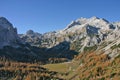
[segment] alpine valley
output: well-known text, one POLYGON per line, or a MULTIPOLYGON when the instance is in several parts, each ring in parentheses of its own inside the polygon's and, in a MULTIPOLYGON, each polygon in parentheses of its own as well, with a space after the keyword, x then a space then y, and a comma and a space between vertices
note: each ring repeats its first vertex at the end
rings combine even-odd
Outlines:
POLYGON ((96 17, 86 18, 80 18, 74 21, 67 25, 67 27, 61 30, 57 31, 48 32, 43 34, 41 34, 32 30, 28 30, 25 34, 19 34, 17 33, 17 29, 5 18, 4 17, 0 17, 0 80, 119 80, 120 78, 120 26, 120 22, 110 22, 105 19, 96 17))

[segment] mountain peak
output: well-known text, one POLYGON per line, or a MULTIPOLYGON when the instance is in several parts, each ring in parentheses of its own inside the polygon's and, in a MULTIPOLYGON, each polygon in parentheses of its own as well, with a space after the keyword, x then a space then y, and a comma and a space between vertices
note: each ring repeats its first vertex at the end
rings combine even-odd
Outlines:
POLYGON ((101 19, 98 17, 94 16, 89 19, 101 19))
POLYGON ((71 23, 67 25, 67 27, 63 30, 65 30, 72 27, 76 25, 80 25, 80 23, 76 21, 72 21, 71 23))
POLYGON ((11 28, 12 27, 13 29, 13 25, 4 17, 0 17, 0 26, 4 27, 5 28, 11 28))
POLYGON ((82 17, 76 20, 71 22, 64 30, 66 30, 72 28, 71 30, 74 31, 75 30, 80 28, 81 27, 87 24, 91 26, 92 26, 105 30, 109 29, 109 25, 112 23, 109 23, 106 19, 102 18, 99 18, 95 16, 94 16, 90 18, 84 18, 82 17), (74 26, 74 30, 73 28, 74 26), (78 28, 78 27, 79 27, 79 28, 78 28))
POLYGON ((4 20, 8 20, 4 17, 0 17, 0 21, 1 19, 4 20))
POLYGON ((33 30, 29 30, 25 33, 29 35, 31 34, 34 34, 34 31, 33 30))
POLYGON ((2 48, 4 46, 9 45, 13 46, 10 44, 14 44, 18 39, 19 41, 19 38, 17 34, 17 29, 13 27, 13 26, 6 18, 2 17, 0 17, 0 45, 1 43, 0 48, 2 48))

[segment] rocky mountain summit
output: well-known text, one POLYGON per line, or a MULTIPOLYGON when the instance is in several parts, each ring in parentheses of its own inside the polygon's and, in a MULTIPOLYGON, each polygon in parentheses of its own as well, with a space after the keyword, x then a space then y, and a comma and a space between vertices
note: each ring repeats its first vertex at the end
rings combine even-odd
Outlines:
POLYGON ((13 26, 6 18, 2 17, 0 17, 0 48, 4 47, 2 46, 10 45, 15 46, 15 43, 21 39, 19 38, 17 33, 17 29, 13 27, 13 26))
POLYGON ((22 37, 22 39, 23 41, 31 44, 32 45, 40 46, 39 45, 39 44, 42 38, 42 34, 35 32, 33 30, 29 30, 25 33, 27 34, 22 34, 18 36, 22 37))
MULTIPOLYGON (((80 39, 84 37, 87 37, 87 39, 91 38, 91 42, 89 42, 90 44, 87 43, 88 46, 93 46, 93 45, 98 43, 107 37, 108 32, 110 32, 114 30, 115 28, 116 30, 116 26, 114 26, 111 22, 110 24, 107 20, 98 18, 97 17, 93 17, 88 19, 86 18, 81 18, 71 22, 66 28, 57 32, 53 31, 55 32, 44 33, 46 34, 40 35, 40 37, 39 37, 41 42, 42 42, 40 46, 44 46, 43 45, 46 47, 52 47, 58 44, 63 41, 73 42, 78 39, 80 39), (46 42, 46 46, 44 45, 46 42), (99 37, 97 36, 98 34, 99 36, 99 37)), ((24 34, 23 36, 19 36, 22 38, 26 37, 25 36, 24 34)), ((30 34, 26 34, 26 36, 30 36, 30 34)), ((28 42, 27 40, 24 41, 28 42)), ((37 35, 36 37, 38 37, 37 35)))
MULTIPOLYGON (((49 32, 44 34, 40 34, 40 36, 36 35, 36 33, 32 33, 37 36, 33 36, 35 37, 33 38, 26 37, 31 35, 32 34, 27 34, 19 36, 26 42, 29 42, 31 45, 36 46, 42 47, 46 47, 51 50, 51 48, 54 49, 52 48, 56 49, 56 47, 55 46, 61 44, 59 43, 65 42, 65 41, 70 43, 69 46, 70 51, 71 50, 74 50, 78 52, 84 52, 86 48, 90 49, 88 48, 97 47, 93 49, 101 50, 100 48, 102 47, 102 51, 104 51, 107 53, 113 53, 110 50, 112 46, 116 44, 117 46, 120 42, 119 43, 120 39, 120 23, 118 22, 116 22, 112 23, 102 18, 94 17, 90 17, 92 18, 81 18, 71 22, 65 29, 57 31, 49 32), (110 51, 105 51, 107 48, 110 51), (104 46, 103 45, 104 42, 104 45, 108 45, 106 47, 104 46), (31 42, 28 41, 30 40, 31 42)), ((68 46, 64 45, 67 47, 69 47, 68 46)), ((60 45, 62 48, 63 44, 62 46, 60 45)), ((58 49, 58 46, 57 47, 58 49)))

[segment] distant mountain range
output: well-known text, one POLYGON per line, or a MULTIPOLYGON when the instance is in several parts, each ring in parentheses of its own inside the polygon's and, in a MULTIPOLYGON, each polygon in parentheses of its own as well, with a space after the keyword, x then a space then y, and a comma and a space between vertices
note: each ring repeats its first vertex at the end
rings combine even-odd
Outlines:
POLYGON ((81 18, 71 22, 65 29, 57 31, 50 32, 43 34, 37 33, 31 30, 27 31, 26 34, 24 34, 20 35, 20 38, 25 42, 29 43, 33 46, 41 47, 45 47, 49 49, 46 50, 58 51, 57 54, 62 54, 61 52, 65 50, 73 50, 79 53, 81 53, 85 51, 89 51, 89 49, 92 49, 92 47, 96 50, 100 52, 104 52, 112 57, 117 56, 116 47, 116 49, 112 50, 111 47, 115 45, 119 45, 120 41, 120 22, 112 22, 112 23, 102 18, 94 17, 90 17, 92 18, 81 18), (68 45, 60 45, 62 42, 66 42, 66 44, 69 43, 69 47, 68 45), (59 46, 55 46, 57 45, 59 45, 59 46), (59 50, 60 48, 60 52, 59 50), (86 50, 87 48, 88 50, 86 50))
MULTIPOLYGON (((21 60, 21 58, 16 58, 17 55, 18 57, 23 55, 26 56, 24 59, 28 61, 27 58, 28 57, 33 60, 35 59, 40 60, 44 60, 43 58, 43 56, 47 55, 46 60, 51 57, 54 58, 54 57, 63 58, 73 59, 74 57, 74 55, 76 55, 79 53, 87 52, 92 51, 96 51, 99 53, 104 52, 104 53, 109 55, 112 58, 117 57, 115 56, 119 55, 120 36, 120 22, 114 22, 112 23, 102 18, 95 17, 87 18, 81 18, 71 22, 65 29, 57 31, 49 32, 42 34, 35 32, 32 30, 27 31, 26 34, 19 34, 17 33, 17 29, 13 27, 11 23, 5 18, 4 17, 0 17, 0 44, 1 51, 0 53, 3 52, 10 58, 11 57, 14 59, 21 60)), ((0 54, 0 55, 4 55, 5 54, 0 54)))

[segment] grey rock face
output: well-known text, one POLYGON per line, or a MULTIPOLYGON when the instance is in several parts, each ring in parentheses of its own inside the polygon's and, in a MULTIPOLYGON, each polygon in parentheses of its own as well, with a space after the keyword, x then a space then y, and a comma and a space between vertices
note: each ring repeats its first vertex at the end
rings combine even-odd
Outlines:
POLYGON ((13 28, 13 26, 6 18, 2 17, 0 17, 0 45, 1 43, 0 48, 2 48, 2 47, 7 45, 11 45, 14 44, 18 39, 19 41, 19 38, 17 34, 17 29, 15 28, 13 28))
POLYGON ((25 33, 28 35, 33 35, 34 33, 34 31, 33 30, 29 30, 25 33))
POLYGON ((27 34, 20 34, 19 36, 23 41, 24 42, 28 42, 29 43, 33 46, 35 46, 39 47, 40 43, 41 45, 42 34, 35 32, 33 30, 29 30, 25 33, 27 34))

